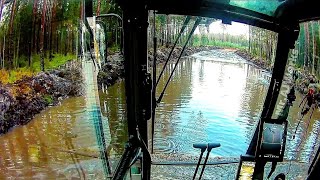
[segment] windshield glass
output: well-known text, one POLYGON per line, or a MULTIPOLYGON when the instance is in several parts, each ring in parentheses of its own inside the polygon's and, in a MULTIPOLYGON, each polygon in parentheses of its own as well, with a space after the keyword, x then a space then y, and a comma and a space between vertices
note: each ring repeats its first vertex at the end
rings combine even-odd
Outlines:
POLYGON ((33 179, 105 179, 113 173, 124 150, 128 137, 126 118, 125 90, 123 84, 115 83, 124 77, 123 58, 121 54, 121 23, 119 17, 98 18, 92 17, 92 13, 96 15, 111 13, 122 15, 119 7, 106 1, 88 1, 70 0, 36 0, 32 1, 18 0, 0 0, 0 179, 12 178, 33 179))
MULTIPOLYGON (((260 117, 265 97, 268 90, 273 69, 277 40, 277 33, 235 22, 230 25, 223 24, 221 20, 203 18, 190 41, 186 51, 186 56, 178 64, 161 102, 156 109, 154 148, 155 153, 174 161, 170 155, 175 154, 194 159, 199 154, 198 150, 192 147, 192 143, 221 142, 222 146, 214 150, 214 156, 226 157, 238 157, 246 152, 256 123, 260 117)), ((173 16, 157 15, 156 20, 156 37, 160 40, 157 59, 160 63, 157 67, 157 74, 160 74, 170 50, 170 45, 174 43, 179 31, 183 24, 185 18, 180 16, 173 16)), ((174 68, 178 57, 190 31, 197 19, 193 18, 187 25, 186 29, 178 43, 178 47, 174 49, 172 57, 164 71, 157 87, 157 98, 161 94, 174 68)), ((151 35, 148 42, 153 42, 151 35)), ((152 53, 151 45, 149 52, 152 53)))
POLYGON ((284 0, 280 1, 282 0, 230 0, 230 5, 236 6, 254 11, 271 16, 274 16, 274 14, 279 5, 281 5, 284 0))

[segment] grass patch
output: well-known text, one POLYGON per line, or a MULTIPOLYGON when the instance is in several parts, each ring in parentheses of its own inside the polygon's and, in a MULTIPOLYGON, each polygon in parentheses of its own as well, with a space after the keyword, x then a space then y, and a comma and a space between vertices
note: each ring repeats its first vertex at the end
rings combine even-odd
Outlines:
POLYGON ((113 54, 119 51, 120 51, 120 45, 116 45, 114 44, 106 50, 108 50, 108 53, 113 54))
MULTIPOLYGON (((65 55, 67 56, 60 54, 53 54, 53 57, 51 61, 50 62, 49 58, 45 58, 44 65, 45 63, 45 70, 49 70, 58 68, 59 66, 63 65, 70 60, 72 60, 76 59, 76 55, 70 54, 65 55)), ((34 72, 39 72, 41 71, 40 60, 40 55, 36 55, 34 56, 33 57, 33 62, 31 68, 34 72)))
POLYGON ((208 46, 213 46, 225 48, 229 48, 241 50, 246 50, 247 48, 247 46, 243 46, 242 44, 235 43, 223 41, 214 40, 216 41, 208 41, 205 43, 201 43, 201 41, 195 41, 193 44, 193 46, 199 46, 203 45, 208 46))
POLYGON ((247 49, 247 47, 245 46, 243 46, 240 44, 230 42, 216 41, 211 41, 213 42, 209 42, 208 45, 211 46, 223 47, 228 48, 232 48, 242 50, 247 49))
POLYGON ((0 70, 0 82, 3 84, 13 83, 25 77, 30 77, 34 75, 35 74, 31 69, 27 68, 20 68, 13 70, 9 71, 5 70, 4 69, 0 70))
POLYGON ((50 95, 44 95, 43 97, 46 103, 48 104, 52 104, 53 102, 53 97, 50 95))
POLYGON ((10 81, 9 76, 9 72, 3 69, 1 69, 0 72, 0 83, 5 84, 9 83, 10 81))
POLYGON ((9 76, 9 83, 14 83, 14 82, 19 80, 25 77, 30 77, 34 75, 35 74, 31 69, 27 68, 17 68, 19 69, 12 70, 10 71, 9 76))
MULTIPOLYGON (((0 69, 0 83, 4 84, 13 83, 25 77, 29 77, 33 76, 41 71, 40 60, 40 55, 33 55, 32 59, 32 63, 31 67, 27 67, 17 68, 9 71, 4 69, 0 69)), ((49 58, 45 58, 45 70, 49 70, 56 69, 60 66, 61 66, 68 62, 68 61, 76 59, 76 55, 71 54, 67 54, 66 56, 62 54, 54 54, 52 59, 50 62, 49 58)), ((24 60, 19 61, 27 64, 27 62, 23 56, 24 60)))

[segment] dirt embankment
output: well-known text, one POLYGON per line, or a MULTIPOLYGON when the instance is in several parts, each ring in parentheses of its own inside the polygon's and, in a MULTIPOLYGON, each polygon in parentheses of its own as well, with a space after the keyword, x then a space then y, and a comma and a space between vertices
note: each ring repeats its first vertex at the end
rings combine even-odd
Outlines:
POLYGON ((82 78, 80 64, 79 62, 70 62, 66 68, 61 70, 55 70, 47 72, 42 72, 32 77, 27 77, 12 84, 7 84, 5 85, 0 83, 0 134, 8 132, 10 128, 28 123, 34 116, 36 114, 40 112, 49 106, 58 104, 62 100, 70 96, 77 96, 81 95, 83 91, 82 84, 82 78))
POLYGON ((243 58, 244 59, 253 63, 263 69, 267 70, 271 72, 272 70, 272 64, 268 64, 265 59, 257 58, 253 56, 246 51, 240 50, 236 50, 235 53, 236 54, 243 58))
MULTIPOLYGON (((117 53, 112 55, 108 56, 108 62, 103 65, 99 73, 98 74, 98 85, 100 90, 101 88, 101 84, 105 85, 108 87, 116 83, 116 82, 124 77, 124 68, 123 57, 121 54, 117 53)), ((189 56, 198 52, 210 50, 215 49, 219 49, 216 47, 211 47, 202 46, 198 47, 187 47, 182 57, 189 56)), ((165 62, 171 50, 171 47, 167 48, 166 47, 162 47, 157 49, 157 63, 160 64, 165 62)), ((182 49, 182 47, 176 47, 173 52, 171 56, 170 61, 171 61, 175 62, 179 56, 182 49)), ((153 58, 153 50, 149 50, 148 53, 148 57, 149 65, 152 66, 153 58)))
POLYGON ((103 64, 98 74, 97 80, 98 82, 98 88, 101 89, 102 85, 109 87, 110 86, 116 83, 118 80, 123 78, 124 76, 124 65, 123 56, 119 53, 118 53, 108 56, 108 62, 103 64))

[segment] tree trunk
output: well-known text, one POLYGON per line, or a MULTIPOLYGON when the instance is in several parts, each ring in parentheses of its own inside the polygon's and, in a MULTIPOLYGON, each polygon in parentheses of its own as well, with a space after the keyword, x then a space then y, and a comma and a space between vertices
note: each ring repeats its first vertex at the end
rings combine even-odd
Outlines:
POLYGON ((20 41, 21 37, 21 33, 20 30, 21 30, 19 27, 19 33, 16 49, 15 58, 14 58, 16 62, 15 63, 15 67, 19 67, 19 61, 18 63, 19 55, 20 41))
POLYGON ((59 32, 56 32, 56 53, 60 52, 59 51, 59 32))
POLYGON ((4 35, 3 46, 3 50, 1 51, 3 51, 2 55, 3 53, 2 62, 2 69, 4 69, 4 65, 5 55, 5 47, 6 43, 5 45, 6 39, 5 33, 4 35))
POLYGON ((313 61, 312 66, 312 74, 315 74, 316 72, 316 48, 315 33, 315 29, 314 25, 315 25, 313 21, 309 22, 311 23, 312 31, 312 35, 313 47, 313 51, 312 58, 313 60, 312 63, 313 61))
POLYGON ((170 39, 170 35, 171 31, 170 30, 170 26, 169 28, 170 24, 169 25, 170 21, 170 18, 168 14, 166 17, 166 47, 170 46, 169 45, 170 42, 171 44, 170 39))
POLYGON ((45 32, 46 18, 45 20, 46 14, 46 10, 47 6, 46 2, 47 4, 46 0, 44 0, 43 3, 42 15, 41 26, 40 44, 40 57, 41 55, 40 62, 41 66, 39 67, 41 67, 41 71, 44 71, 45 70, 44 63, 45 52, 44 51, 44 44, 45 32))
POLYGON ((66 41, 64 51, 64 55, 67 56, 68 49, 69 45, 69 32, 67 28, 66 33, 66 41))
POLYGON ((15 14, 16 6, 16 2, 18 1, 14 0, 13 1, 11 11, 9 27, 9 37, 8 41, 9 39, 8 54, 8 69, 12 69, 13 67, 13 54, 14 56, 13 47, 13 40, 14 42, 13 37, 14 37, 13 34, 13 25, 15 14))
POLYGON ((35 25, 37 9, 38 0, 34 0, 33 3, 33 15, 31 34, 32 32, 31 37, 31 42, 29 46, 30 51, 29 56, 29 63, 28 61, 29 67, 32 65, 32 55, 34 51, 35 53, 35 47, 36 49, 35 42, 36 42, 35 39, 35 25))
POLYGON ((39 53, 40 51, 40 41, 41 37, 40 39, 41 33, 41 20, 39 25, 38 23, 36 27, 38 29, 36 29, 35 44, 36 42, 35 47, 36 48, 35 51, 36 49, 35 53, 39 53))
POLYGON ((62 55, 63 51, 62 53, 62 48, 65 47, 65 44, 64 47, 62 42, 63 42, 63 30, 61 30, 60 36, 60 40, 59 45, 60 43, 59 49, 59 53, 61 53, 62 55))
POLYGON ((306 23, 304 23, 305 35, 305 48, 304 52, 305 54, 304 58, 305 57, 304 59, 305 65, 308 69, 309 65, 309 35, 308 24, 306 23))
POLYGON ((4 3, 5 0, 0 0, 0 19, 1 21, 3 7, 4 3))
POLYGON ((102 0, 98 0, 97 9, 96 15, 99 16, 100 15, 101 1, 102 0))
POLYGON ((161 46, 165 45, 164 44, 164 29, 162 25, 161 27, 161 46))
POLYGON ((251 27, 249 24, 249 34, 248 47, 248 52, 251 53, 251 35, 252 37, 251 32, 251 27))
POLYGON ((53 49, 52 51, 53 47, 52 48, 53 44, 52 41, 53 43, 53 29, 52 25, 53 27, 52 19, 51 17, 50 29, 49 36, 49 44, 48 42, 49 46, 49 61, 52 61, 53 56, 52 52, 53 54, 53 49))

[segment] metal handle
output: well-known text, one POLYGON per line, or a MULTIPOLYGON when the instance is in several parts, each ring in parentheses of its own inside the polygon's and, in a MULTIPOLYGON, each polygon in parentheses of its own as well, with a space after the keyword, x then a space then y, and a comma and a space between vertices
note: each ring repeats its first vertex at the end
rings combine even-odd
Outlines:
POLYGON ((207 149, 208 145, 209 144, 203 144, 205 143, 201 144, 203 143, 197 143, 192 145, 194 146, 192 147, 199 149, 201 149, 201 152, 203 152, 207 149))

